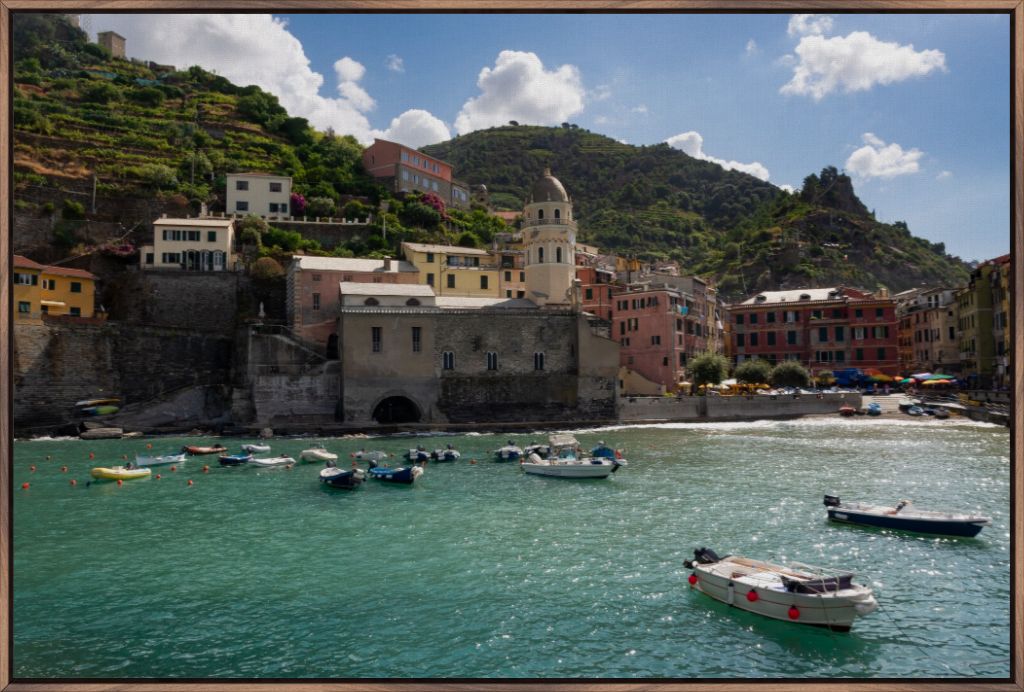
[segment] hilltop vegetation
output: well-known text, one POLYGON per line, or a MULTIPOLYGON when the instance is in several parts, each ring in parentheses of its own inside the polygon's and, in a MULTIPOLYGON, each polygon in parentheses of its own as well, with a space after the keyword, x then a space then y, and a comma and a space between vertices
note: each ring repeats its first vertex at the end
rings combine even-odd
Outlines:
MULTIPOLYGON (((506 226, 479 207, 465 212, 448 208, 434 195, 413 195, 399 201, 364 172, 361 160, 363 148, 351 135, 315 131, 304 118, 289 115, 274 96, 255 86, 240 86, 196 66, 185 69, 111 57, 59 14, 15 14, 13 24, 14 87, 13 91, 15 212, 51 221, 54 245, 69 250, 78 242, 74 228, 93 217, 61 191, 76 182, 81 190, 95 175, 97 196, 119 203, 132 199, 151 201, 149 212, 197 213, 204 203, 211 210, 223 209, 226 173, 258 171, 289 175, 309 215, 363 218, 387 198, 390 210, 330 253, 341 256, 394 256, 401 240, 484 246, 506 226)), ((548 166, 572 195, 583 239, 609 252, 651 260, 676 260, 683 270, 714 278, 726 297, 735 298, 763 289, 844 284, 873 289, 881 283, 896 291, 922 283, 953 284, 967 277, 963 263, 946 255, 942 246, 912 236, 905 224, 880 224, 856 197, 849 179, 831 167, 807 178, 802 191, 792 195, 752 176, 691 157, 666 145, 631 146, 565 122, 561 127, 507 126, 488 129, 423 148, 424 152, 452 163, 460 180, 487 186, 493 208, 520 211, 531 186, 548 166)), ((269 229, 253 236, 260 254, 327 253, 319 244, 296 233, 269 229)))
POLYGON ((896 292, 923 283, 952 285, 968 277, 962 260, 946 255, 944 246, 911 235, 905 223, 885 224, 878 222, 856 196, 850 178, 830 166, 805 178, 803 189, 793 195, 751 176, 693 158, 664 144, 640 147, 624 144, 567 123, 558 128, 509 125, 471 133, 441 144, 424 147, 424 152, 449 161, 466 183, 487 185, 492 202, 500 208, 521 209, 531 185, 547 165, 572 196, 582 239, 606 250, 652 260, 675 260, 685 270, 714 278, 724 296, 738 298, 762 290, 844 284, 874 290, 881 284, 896 292))

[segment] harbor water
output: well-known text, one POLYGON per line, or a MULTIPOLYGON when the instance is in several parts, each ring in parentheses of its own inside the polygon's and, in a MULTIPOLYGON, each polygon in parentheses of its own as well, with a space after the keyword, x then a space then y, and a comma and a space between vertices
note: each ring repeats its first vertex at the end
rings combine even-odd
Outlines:
MULTIPOLYGON (((545 434, 485 434, 326 439, 272 439, 272 453, 294 455, 320 440, 344 465, 360 447, 400 454, 419 443, 432 450, 450 443, 463 453, 456 463, 431 463, 412 487, 369 481, 352 492, 321 487, 316 463, 286 469, 220 468, 216 456, 194 457, 145 480, 88 483, 90 468, 216 440, 192 437, 91 441, 65 439, 21 441, 14 443, 13 676, 22 678, 1006 678, 1010 667, 1010 454, 1008 429, 980 423, 887 417, 638 426, 574 431, 588 450, 600 440, 625 450, 628 465, 608 479, 570 480, 524 475, 515 463, 495 463, 493 452, 512 436, 520 445, 545 439, 545 434), (849 568, 874 590, 880 607, 843 633, 767 619, 727 606, 689 588, 684 561, 700 546, 747 557, 849 568), (908 497, 921 509, 971 510, 993 518, 977 538, 946 538, 828 523, 822 501, 824 493, 886 505, 908 497)), ((248 440, 221 439, 233 452, 248 440)))

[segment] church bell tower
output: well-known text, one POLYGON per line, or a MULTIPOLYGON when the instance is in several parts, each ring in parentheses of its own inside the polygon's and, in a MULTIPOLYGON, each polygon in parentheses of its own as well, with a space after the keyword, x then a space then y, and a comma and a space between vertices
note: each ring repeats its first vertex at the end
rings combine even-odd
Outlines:
POLYGON ((560 181, 546 168, 543 175, 533 186, 527 203, 524 208, 522 225, 526 256, 525 263, 526 297, 542 307, 569 307, 578 303, 574 292, 576 223, 572 215, 572 203, 560 181))

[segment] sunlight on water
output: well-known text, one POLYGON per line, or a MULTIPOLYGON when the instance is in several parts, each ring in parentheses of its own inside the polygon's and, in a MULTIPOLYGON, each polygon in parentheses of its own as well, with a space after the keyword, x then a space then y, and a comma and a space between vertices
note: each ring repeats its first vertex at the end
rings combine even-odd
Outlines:
MULTIPOLYGON (((169 452, 196 438, 85 441, 56 439, 15 443, 13 670, 17 677, 314 677, 329 678, 538 677, 779 678, 802 677, 1006 677, 1009 670, 1009 439, 1005 428, 964 422, 816 418, 791 421, 620 426, 575 431, 585 447, 601 439, 625 450, 630 464, 608 480, 570 481, 523 475, 515 464, 493 463, 493 451, 511 437, 521 444, 544 439, 543 434, 480 433, 443 437, 463 453, 459 463, 433 463, 411 488, 369 482, 354 492, 320 488, 315 464, 285 469, 219 468, 215 457, 195 457, 157 479, 88 485, 90 466, 120 464, 122 455, 169 452), (688 589, 683 562, 701 544, 725 553, 851 568, 876 591, 880 608, 843 635, 746 614, 688 589), (834 492, 847 499, 886 503, 910 497, 918 507, 978 511, 994 519, 977 539, 942 538, 835 525, 826 522, 821 495, 834 492)), ((400 454, 419 443, 431 450, 443 441, 434 435, 323 440, 345 466, 360 447, 400 454)), ((272 439, 273 452, 298 456, 314 439, 272 439)), ((248 440, 224 440, 232 450, 248 440)))

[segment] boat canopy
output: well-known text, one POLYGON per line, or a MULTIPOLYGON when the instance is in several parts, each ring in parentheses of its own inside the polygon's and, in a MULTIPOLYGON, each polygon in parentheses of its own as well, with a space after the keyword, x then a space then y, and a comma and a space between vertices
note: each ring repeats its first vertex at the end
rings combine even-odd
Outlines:
POLYGON ((571 434, 551 434, 549 437, 549 442, 552 447, 574 447, 579 445, 579 443, 575 437, 571 434))

